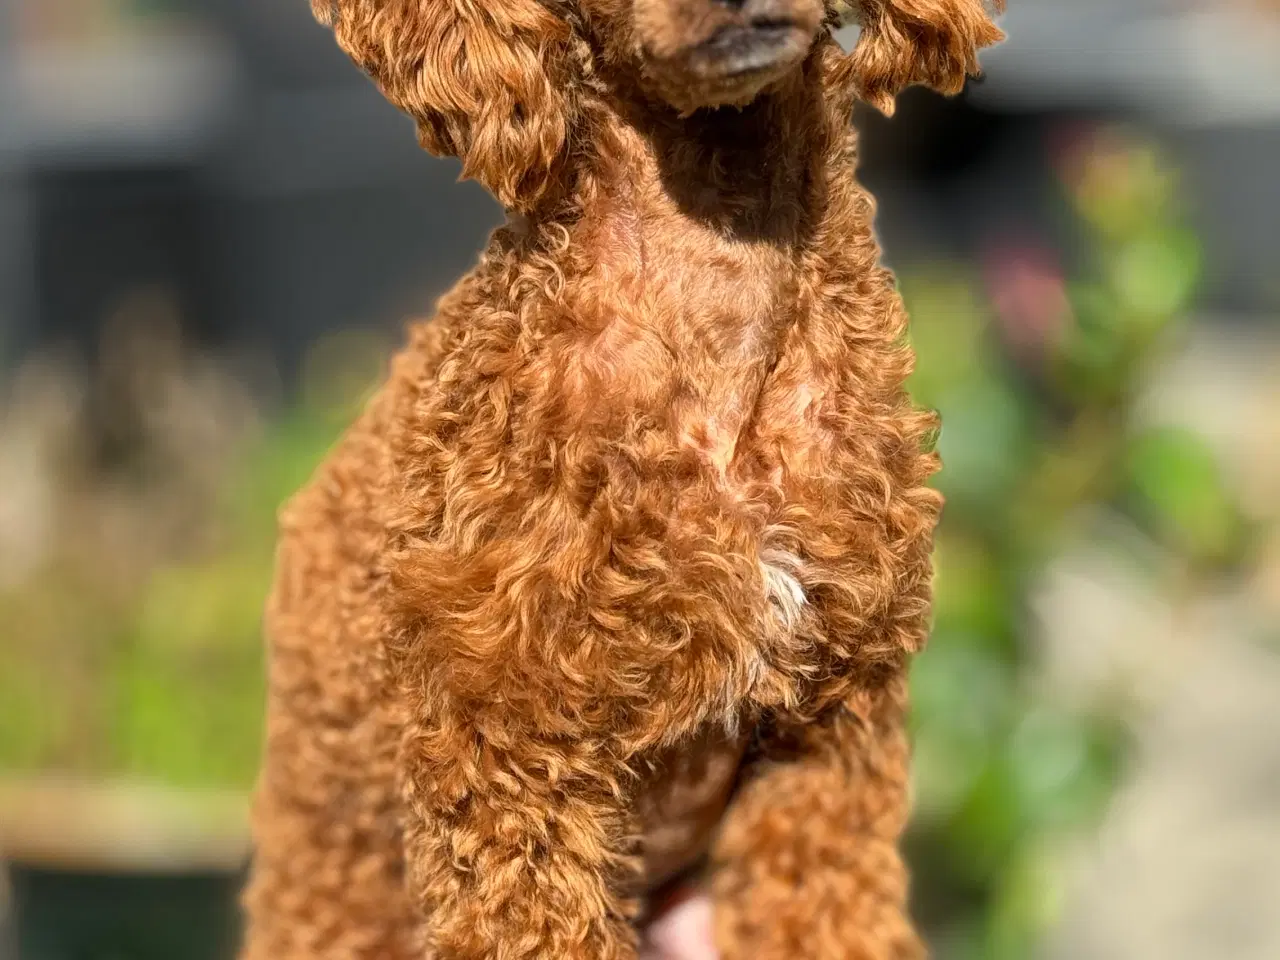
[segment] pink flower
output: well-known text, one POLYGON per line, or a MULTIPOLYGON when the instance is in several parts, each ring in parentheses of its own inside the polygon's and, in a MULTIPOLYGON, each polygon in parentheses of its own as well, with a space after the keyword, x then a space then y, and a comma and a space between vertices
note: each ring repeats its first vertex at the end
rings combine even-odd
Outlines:
POLYGON ((1021 361, 1036 363, 1051 351, 1074 319, 1063 272, 1053 252, 1035 240, 1000 241, 992 247, 985 257, 984 277, 999 331, 1015 357, 1021 361))

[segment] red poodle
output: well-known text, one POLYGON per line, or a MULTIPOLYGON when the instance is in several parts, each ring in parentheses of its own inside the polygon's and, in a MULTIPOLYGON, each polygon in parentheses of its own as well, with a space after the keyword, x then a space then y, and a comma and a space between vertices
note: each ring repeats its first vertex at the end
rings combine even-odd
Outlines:
POLYGON ((976 51, 1001 37, 980 0, 859 0, 860 39, 849 55, 831 37, 841 14, 833 0, 312 0, 319 15, 390 100, 412 115, 428 150, 453 155, 511 211, 476 267, 411 334, 383 389, 310 484, 285 510, 270 618, 269 734, 256 808, 256 864, 248 895, 248 960, 631 960, 664 888, 695 878, 710 890, 718 951, 727 960, 907 960, 924 954, 906 911, 907 882, 897 843, 907 815, 906 662, 927 633, 931 538, 941 501, 931 489, 933 417, 912 408, 903 386, 911 366, 903 308, 873 238, 873 201, 856 182, 851 112, 858 98, 888 111, 898 90, 917 81, 953 93, 976 68, 976 51))

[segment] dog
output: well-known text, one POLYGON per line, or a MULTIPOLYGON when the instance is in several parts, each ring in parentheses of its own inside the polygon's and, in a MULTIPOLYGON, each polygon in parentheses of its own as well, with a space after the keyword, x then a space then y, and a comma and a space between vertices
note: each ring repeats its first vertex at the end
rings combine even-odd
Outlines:
POLYGON ((385 384, 311 481, 281 512, 276 582, 268 605, 269 688, 266 747, 254 808, 255 859, 246 895, 245 960, 332 960, 634 960, 641 926, 672 883, 704 883, 714 903, 716 944, 725 960, 909 960, 926 952, 907 914, 908 883, 898 844, 908 812, 907 665, 928 631, 932 534, 942 503, 932 488, 934 417, 913 407, 904 386, 912 365, 904 311, 873 234, 874 202, 857 182, 852 110, 861 100, 889 113, 900 90, 916 83, 954 94, 977 69, 977 51, 1002 37, 982 0, 862 0, 850 5, 862 31, 849 54, 832 37, 843 13, 832 0, 313 0, 315 12, 389 100, 413 118, 422 144, 489 189, 509 213, 474 268, 408 336, 385 384))

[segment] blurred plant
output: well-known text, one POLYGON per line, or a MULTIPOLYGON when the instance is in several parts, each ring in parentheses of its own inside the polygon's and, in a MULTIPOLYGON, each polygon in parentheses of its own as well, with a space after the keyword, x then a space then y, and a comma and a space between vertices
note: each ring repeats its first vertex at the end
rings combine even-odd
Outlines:
POLYGON ((1020 960, 1030 956, 1058 907, 1056 849, 1074 832, 1094 822, 1107 800, 1125 751, 1120 711, 1079 712, 1038 695, 1028 596, 1049 562, 1068 545, 1084 508, 1104 507, 1122 516, 1160 545, 1183 573, 1202 573, 1232 564, 1245 545, 1245 524, 1206 446, 1190 432, 1144 428, 1134 412, 1148 372, 1175 338, 1199 274, 1199 247, 1181 223, 1177 178, 1153 146, 1106 128, 1076 141, 1060 160, 1061 181, 1093 254, 1088 277, 1068 280, 1049 251, 1025 241, 996 249, 986 270, 986 298, 971 277, 956 273, 903 277, 919 361, 912 387, 919 402, 942 411, 940 482, 949 502, 938 537, 936 623, 932 645, 913 670, 917 740, 918 816, 911 842, 920 911, 947 960, 1020 960))
POLYGON ((246 788, 253 780, 259 748, 263 682, 260 613, 271 571, 277 507, 304 479, 341 428, 385 355, 385 346, 354 333, 320 342, 308 365, 301 400, 288 414, 265 423, 226 365, 181 349, 172 312, 162 297, 146 292, 125 302, 107 326, 100 359, 90 374, 47 360, 32 362, 14 379, 0 413, 0 460, 6 493, 0 528, 0 775, 21 776, 52 772, 146 779, 177 786, 246 788))

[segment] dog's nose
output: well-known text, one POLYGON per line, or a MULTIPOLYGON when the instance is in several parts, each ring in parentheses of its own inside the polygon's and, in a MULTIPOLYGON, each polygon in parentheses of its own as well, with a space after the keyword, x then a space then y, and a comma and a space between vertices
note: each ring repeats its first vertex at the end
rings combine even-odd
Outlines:
POLYGON ((737 13, 744 19, 750 22, 765 20, 770 21, 784 19, 790 19, 791 8, 795 6, 794 0, 713 0, 714 3, 737 13))
POLYGON ((763 89, 800 64, 820 31, 827 3, 822 0, 632 0, 636 5, 646 56, 670 74, 669 86, 673 104, 687 98, 706 106, 749 102, 763 89))

